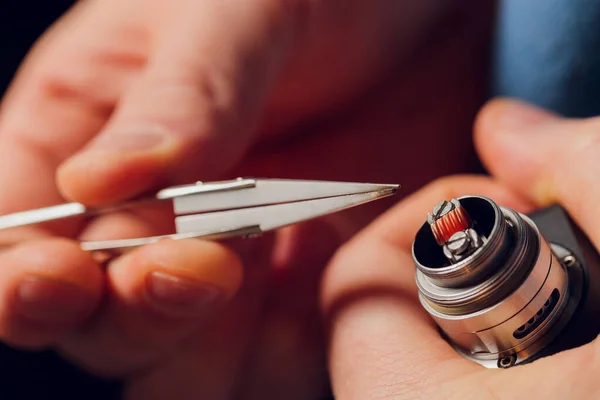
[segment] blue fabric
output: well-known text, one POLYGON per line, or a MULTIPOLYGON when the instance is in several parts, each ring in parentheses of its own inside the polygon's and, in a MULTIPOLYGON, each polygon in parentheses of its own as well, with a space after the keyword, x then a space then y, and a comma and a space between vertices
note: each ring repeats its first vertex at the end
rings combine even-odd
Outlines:
POLYGON ((567 116, 580 117, 600 115, 600 0, 500 0, 499 9, 497 39, 495 50, 493 85, 493 95, 500 95, 516 97, 555 111, 567 116))

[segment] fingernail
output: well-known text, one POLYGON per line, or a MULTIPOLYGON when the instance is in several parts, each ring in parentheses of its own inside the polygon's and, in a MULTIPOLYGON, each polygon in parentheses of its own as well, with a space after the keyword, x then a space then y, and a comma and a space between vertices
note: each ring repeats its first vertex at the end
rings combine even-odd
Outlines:
POLYGON ((18 288, 16 310, 22 316, 29 319, 48 322, 73 321, 79 318, 83 318, 90 310, 92 304, 90 295, 80 287, 69 283, 57 281, 40 277, 30 277, 24 279, 18 288))
POLYGON ((209 306, 217 301, 220 296, 221 292, 218 288, 204 283, 185 278, 175 276, 161 272, 152 272, 147 278, 148 295, 152 303, 164 312, 175 315, 187 315, 201 313, 209 306))
POLYGON ((523 129, 529 126, 533 126, 549 122, 558 118, 557 116, 536 106, 522 102, 513 101, 506 105, 499 110, 498 111, 498 116, 497 123, 502 127, 509 130, 523 129))
POLYGON ((103 152, 108 151, 118 152, 127 151, 135 152, 155 150, 168 147, 172 140, 172 134, 161 127, 148 125, 142 126, 135 126, 128 128, 120 128, 118 131, 101 133, 88 147, 85 151, 85 153, 99 151, 103 152))

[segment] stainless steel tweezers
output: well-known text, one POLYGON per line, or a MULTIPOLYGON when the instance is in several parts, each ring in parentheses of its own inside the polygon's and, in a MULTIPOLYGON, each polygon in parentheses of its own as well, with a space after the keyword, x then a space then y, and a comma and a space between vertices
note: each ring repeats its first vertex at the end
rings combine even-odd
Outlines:
POLYGON ((81 247, 87 251, 109 251, 116 252, 152 243, 166 238, 175 239, 201 238, 215 240, 236 237, 250 237, 260 235, 264 232, 273 230, 337 212, 392 195, 400 185, 320 181, 272 179, 239 178, 231 181, 207 182, 199 182, 194 184, 167 188, 160 191, 151 198, 126 203, 106 208, 89 208, 79 203, 70 203, 0 216, 0 230, 79 216, 94 216, 121 209, 134 207, 138 202, 157 201, 172 201, 175 218, 176 233, 169 235, 127 239, 82 242, 81 247))

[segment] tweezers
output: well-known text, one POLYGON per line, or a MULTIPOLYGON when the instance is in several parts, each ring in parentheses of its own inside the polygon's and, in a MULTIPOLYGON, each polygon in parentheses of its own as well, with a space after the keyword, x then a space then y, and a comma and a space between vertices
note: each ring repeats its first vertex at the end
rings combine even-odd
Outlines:
POLYGON ((105 208, 89 208, 80 203, 69 203, 0 216, 0 230, 75 217, 91 217, 122 209, 132 208, 139 203, 171 201, 175 217, 175 234, 127 239, 81 242, 82 249, 92 252, 105 251, 118 253, 133 248, 153 243, 163 239, 180 239, 201 238, 209 240, 259 236, 263 233, 344 210, 392 195, 396 192, 400 185, 306 180, 239 178, 234 180, 211 182, 199 182, 187 185, 171 187, 161 190, 151 197, 132 201, 105 208))

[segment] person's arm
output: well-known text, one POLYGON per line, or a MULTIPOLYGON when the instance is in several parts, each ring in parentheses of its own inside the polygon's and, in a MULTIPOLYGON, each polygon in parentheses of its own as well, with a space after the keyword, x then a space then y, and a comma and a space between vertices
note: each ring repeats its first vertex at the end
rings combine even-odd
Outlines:
POLYGON ((590 117, 600 114, 600 99, 597 95, 600 90, 600 54, 597 50, 600 46, 600 2, 583 0, 552 0, 544 1, 500 0, 498 4, 498 20, 494 51, 494 69, 492 79, 492 96, 506 96, 521 99, 569 117, 590 117))
MULTIPOLYGON (((405 194, 438 175, 471 169, 474 156, 467 138, 472 113, 480 106, 486 62, 484 56, 489 30, 489 2, 445 3, 431 1, 228 0, 224 1, 94 0, 80 2, 36 44, 2 103, 0 133, 0 214, 72 200, 98 205, 133 196, 159 186, 203 180, 252 176, 402 183, 405 194)), ((230 246, 196 241, 151 245, 101 267, 77 247, 77 240, 109 239, 167 233, 173 223, 169 210, 145 210, 9 233, 0 240, 20 244, 0 254, 0 339, 22 349, 52 348, 93 375, 124 379, 130 398, 229 397, 241 392, 252 398, 278 397, 288 399, 314 397, 325 387, 326 374, 315 295, 323 265, 335 249, 390 204, 383 202, 332 218, 279 231, 274 249, 267 237, 230 246)))

